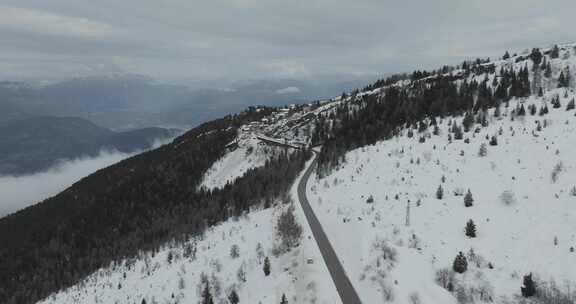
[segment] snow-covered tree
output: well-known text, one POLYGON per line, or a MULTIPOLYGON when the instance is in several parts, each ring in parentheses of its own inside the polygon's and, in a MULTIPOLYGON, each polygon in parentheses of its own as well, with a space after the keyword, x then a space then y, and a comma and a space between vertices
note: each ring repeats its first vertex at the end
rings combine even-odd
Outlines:
POLYGON ((535 295, 536 295, 536 285, 533 279, 532 280, 532 275, 531 273, 523 277, 523 284, 521 287, 521 292, 524 297, 531 297, 535 295))
POLYGON ((265 275, 265 276, 269 276, 271 271, 270 261, 268 257, 266 257, 264 261, 263 271, 265 275))
POLYGON ((465 230, 465 235, 469 237, 470 238, 475 238, 476 236, 476 226, 473 221, 474 220, 469 220, 466 225, 465 230))
POLYGON ((441 185, 437 188, 436 194, 436 198, 440 200, 442 200, 444 195, 444 191, 441 185))
POLYGON ((468 264, 467 260, 465 256, 462 252, 459 252, 459 253, 456 257, 453 263, 453 270, 458 273, 463 273, 467 270, 468 264))
POLYGON ((232 304, 237 304, 239 303, 239 299, 238 295, 235 290, 232 290, 229 296, 228 297, 229 302, 232 304))
POLYGON ((464 203, 465 207, 469 207, 473 206, 474 198, 473 200, 472 194, 470 190, 471 189, 469 189, 466 194, 464 198, 464 203))

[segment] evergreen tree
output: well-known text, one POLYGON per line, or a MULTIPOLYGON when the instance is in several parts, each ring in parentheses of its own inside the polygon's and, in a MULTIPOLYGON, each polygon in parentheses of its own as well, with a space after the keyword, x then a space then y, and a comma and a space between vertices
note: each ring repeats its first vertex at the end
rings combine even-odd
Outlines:
POLYGON ((539 112, 539 115, 542 116, 548 114, 549 112, 548 108, 546 104, 544 104, 541 108, 539 112))
POLYGON ((524 297, 531 297, 535 295, 536 295, 536 285, 532 278, 532 274, 531 273, 523 277, 523 284, 521 287, 521 292, 524 297))
POLYGON ((542 60, 542 54, 538 48, 533 48, 531 53, 530 55, 530 59, 533 61, 534 65, 534 69, 536 69, 540 64, 542 60))
POLYGON ((469 112, 466 112, 466 113, 462 122, 464 128, 464 132, 469 132, 470 128, 472 127, 474 123, 474 119, 473 115, 469 112))
POLYGON ((556 109, 561 107, 560 99, 558 95, 552 100, 552 107, 556 109))
POLYGON ((239 303, 239 299, 238 295, 235 290, 232 290, 232 291, 229 296, 228 299, 231 304, 237 304, 239 303))
POLYGON ((469 207, 473 206, 473 202, 474 202, 471 191, 469 190, 468 190, 464 198, 464 203, 465 207, 469 207))
POLYGON ((508 51, 506 51, 502 58, 504 60, 506 60, 510 58, 510 55, 508 51))
POLYGON ((465 230, 465 235, 470 238, 475 238, 476 236, 476 226, 473 221, 474 220, 469 220, 466 225, 465 230))
POLYGON ((463 253, 461 252, 459 252, 459 253, 456 257, 453 263, 453 270, 458 273, 462 273, 466 272, 468 265, 467 260, 463 253))
POLYGON ((517 112, 517 115, 520 116, 525 116, 526 112, 526 111, 523 104, 519 107, 519 108, 517 112))
POLYGON ((285 294, 283 294, 281 300, 280 304, 288 304, 288 302, 287 298, 285 294))
POLYGON ((552 70, 550 62, 548 62, 546 66, 544 75, 546 78, 550 78, 552 75, 552 70))
POLYGON ((438 200, 442 200, 443 198, 444 192, 442 186, 440 185, 437 189, 436 193, 436 197, 438 200))
POLYGON ((566 78, 564 74, 564 71, 561 71, 561 72, 558 79, 558 88, 567 87, 566 82, 566 78))
POLYGON ((566 111, 569 111, 575 109, 575 100, 574 98, 569 101, 571 102, 568 102, 566 109, 566 111))
POLYGON ((209 284, 207 283, 202 293, 202 304, 214 304, 213 298, 210 291, 209 284))
POLYGON ((479 149, 478 155, 481 157, 485 157, 487 154, 487 147, 485 143, 482 143, 479 149))
POLYGON ((556 45, 555 45, 552 50, 550 54, 550 57, 554 59, 559 58, 559 53, 560 51, 558 46, 556 45))
POLYGON ((268 257, 266 257, 264 261, 263 271, 264 271, 265 276, 269 276, 271 271, 270 261, 268 257))
POLYGON ((536 114, 537 110, 536 106, 533 104, 532 103, 529 107, 530 115, 534 116, 536 114))
POLYGON ((146 304, 147 303, 144 297, 141 302, 141 304, 146 304))
POLYGON ((463 133, 462 128, 455 123, 454 124, 452 129, 454 133, 454 139, 457 140, 462 140, 463 138, 463 133))

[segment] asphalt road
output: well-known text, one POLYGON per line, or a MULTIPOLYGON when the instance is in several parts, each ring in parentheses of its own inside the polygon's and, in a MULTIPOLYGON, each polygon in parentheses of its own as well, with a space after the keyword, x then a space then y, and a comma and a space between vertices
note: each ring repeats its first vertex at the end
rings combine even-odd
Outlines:
POLYGON ((315 239, 335 285, 343 304, 359 304, 361 302, 355 290, 341 264, 320 223, 308 201, 306 194, 306 187, 309 177, 316 167, 318 159, 318 154, 314 151, 314 159, 312 164, 307 169, 300 181, 298 187, 298 197, 308 222, 312 230, 315 239))

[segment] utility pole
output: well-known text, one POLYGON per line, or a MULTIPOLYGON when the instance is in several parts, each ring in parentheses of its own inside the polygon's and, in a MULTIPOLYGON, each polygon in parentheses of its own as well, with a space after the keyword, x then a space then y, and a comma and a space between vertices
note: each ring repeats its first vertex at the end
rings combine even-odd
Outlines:
POLYGON ((410 226, 410 200, 407 200, 406 215, 406 220, 405 224, 407 227, 410 226))

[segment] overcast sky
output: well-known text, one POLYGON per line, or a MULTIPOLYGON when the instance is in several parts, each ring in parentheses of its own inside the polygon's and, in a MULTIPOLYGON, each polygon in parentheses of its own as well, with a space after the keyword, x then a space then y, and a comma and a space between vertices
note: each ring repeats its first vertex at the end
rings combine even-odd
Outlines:
POLYGON ((92 74, 126 72, 146 75, 162 80, 186 79, 311 78, 327 75, 358 75, 406 71, 457 63, 466 58, 501 55, 505 49, 521 50, 527 47, 574 41, 574 16, 576 0, 293 0, 9 0, 0 0, 0 79, 56 79, 92 74))

